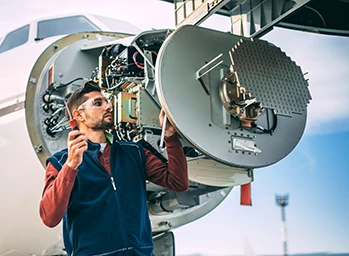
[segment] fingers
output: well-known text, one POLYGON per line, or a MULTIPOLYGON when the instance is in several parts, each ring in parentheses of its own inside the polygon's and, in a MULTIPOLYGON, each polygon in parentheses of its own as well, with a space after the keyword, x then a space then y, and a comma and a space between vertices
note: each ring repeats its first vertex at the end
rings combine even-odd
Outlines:
POLYGON ((79 149, 83 147, 87 149, 87 137, 83 136, 84 135, 79 135, 79 136, 74 138, 70 140, 68 138, 68 147, 72 149, 70 150, 74 150, 74 151, 79 149))
POLYGON ((73 158, 74 158, 80 162, 79 164, 80 164, 82 160, 82 156, 85 151, 86 151, 88 147, 86 142, 82 142, 78 144, 76 144, 73 146, 72 147, 72 154, 71 154, 73 158))
POLYGON ((88 140, 86 136, 81 135, 77 137, 70 141, 74 143, 74 144, 79 143, 83 141, 87 143, 87 139, 88 140))
POLYGON ((88 145, 86 140, 79 140, 81 141, 76 141, 73 143, 71 145, 72 150, 77 151, 79 151, 81 149, 87 149, 87 147, 88 145))
MULTIPOLYGON (((173 126, 171 122, 170 122, 168 118, 166 122, 165 132, 165 136, 168 137, 174 134, 176 131, 173 126)), ((165 116, 165 112, 164 109, 161 109, 159 116, 159 121, 161 128, 163 125, 164 120, 165 116)))
POLYGON ((83 158, 83 154, 87 149, 88 147, 87 138, 88 137, 84 136, 84 133, 78 130, 73 130, 75 131, 71 131, 68 135, 68 156, 67 163, 71 168, 75 169, 79 168, 78 167, 81 163, 83 158))
POLYGON ((159 116, 160 125, 162 125, 163 120, 165 115, 165 113, 164 109, 161 109, 159 116))
POLYGON ((87 148, 87 138, 88 137, 84 136, 84 133, 78 130, 73 130, 75 131, 71 131, 68 135, 68 148, 70 149, 75 153, 80 153, 78 152, 74 152, 75 151, 81 151, 78 149, 82 149, 84 152, 87 148))
POLYGON ((161 109, 159 115, 159 121, 160 127, 162 127, 165 113, 163 109, 161 109))
POLYGON ((69 132, 68 137, 68 141, 69 141, 73 140, 81 135, 85 135, 85 133, 84 133, 79 130, 71 130, 73 131, 69 132))

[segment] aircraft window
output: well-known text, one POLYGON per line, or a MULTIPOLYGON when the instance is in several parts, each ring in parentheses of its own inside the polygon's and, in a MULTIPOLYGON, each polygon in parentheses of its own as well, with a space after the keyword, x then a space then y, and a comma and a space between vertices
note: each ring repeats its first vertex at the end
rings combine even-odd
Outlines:
POLYGON ((60 35, 71 34, 80 32, 95 31, 101 30, 84 16, 78 15, 80 16, 74 16, 54 19, 46 20, 38 22, 38 26, 37 39, 43 39, 49 37, 60 35))
POLYGON ((5 38, 2 43, 0 47, 0 53, 7 51, 11 49, 19 46, 27 42, 28 41, 29 31, 29 25, 27 25, 25 26, 20 28, 9 33, 5 38))

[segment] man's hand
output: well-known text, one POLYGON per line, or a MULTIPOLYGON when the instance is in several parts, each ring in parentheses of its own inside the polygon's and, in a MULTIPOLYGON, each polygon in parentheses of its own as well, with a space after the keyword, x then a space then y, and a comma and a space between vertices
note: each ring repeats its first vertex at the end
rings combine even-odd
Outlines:
POLYGON ((67 162, 66 162, 69 167, 73 169, 78 169, 79 166, 82 162, 83 158, 83 154, 87 149, 88 146, 87 141, 87 137, 84 136, 84 133, 79 130, 72 130, 68 135, 68 157, 67 162))
MULTIPOLYGON (((172 124, 170 123, 168 119, 167 118, 165 132, 165 137, 169 137, 173 135, 176 131, 172 124)), ((161 128, 163 125, 165 114, 164 110, 162 108, 159 115, 159 120, 161 128)))

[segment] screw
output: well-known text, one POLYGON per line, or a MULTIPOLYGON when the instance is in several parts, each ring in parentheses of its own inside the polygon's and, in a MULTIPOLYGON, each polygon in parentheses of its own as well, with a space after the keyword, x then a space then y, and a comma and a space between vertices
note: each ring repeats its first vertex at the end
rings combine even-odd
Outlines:
POLYGON ((37 154, 41 152, 43 150, 43 146, 41 145, 37 146, 34 146, 34 149, 37 154))
POLYGON ((159 227, 160 226, 168 225, 170 223, 166 221, 162 221, 159 223, 159 227))

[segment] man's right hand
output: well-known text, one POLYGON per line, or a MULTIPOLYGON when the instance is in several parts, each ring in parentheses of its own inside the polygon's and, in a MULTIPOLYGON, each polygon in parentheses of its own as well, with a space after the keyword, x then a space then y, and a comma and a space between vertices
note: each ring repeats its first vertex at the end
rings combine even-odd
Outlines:
POLYGON ((87 138, 84 133, 79 130, 74 130, 68 133, 68 158, 66 163, 70 168, 74 169, 78 169, 79 165, 82 163, 83 158, 83 154, 87 149, 88 146, 87 142, 87 138))

